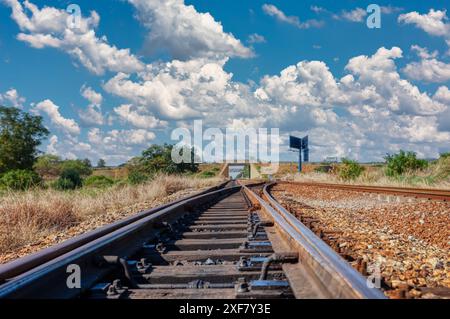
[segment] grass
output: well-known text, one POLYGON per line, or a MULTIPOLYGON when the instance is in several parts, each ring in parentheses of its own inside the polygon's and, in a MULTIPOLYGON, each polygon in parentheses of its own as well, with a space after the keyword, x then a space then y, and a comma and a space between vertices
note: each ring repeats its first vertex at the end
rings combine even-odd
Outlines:
POLYGON ((67 229, 83 221, 109 211, 117 211, 136 204, 158 200, 181 190, 190 189, 199 189, 217 184, 222 180, 218 178, 203 179, 189 177, 161 175, 146 183, 132 186, 127 184, 117 185, 104 189, 83 188, 73 191, 59 191, 51 189, 38 189, 21 192, 5 192, 0 197, 0 252, 11 251, 32 243, 47 235, 67 229))
POLYGON ((442 156, 437 160, 432 162, 424 169, 413 171, 409 171, 401 175, 393 177, 386 176, 386 166, 381 164, 375 165, 364 165, 365 169, 358 177, 353 180, 343 180, 339 176, 339 168, 341 164, 332 164, 332 169, 328 172, 320 169, 320 166, 301 174, 289 172, 279 177, 284 180, 292 180, 302 182, 312 182, 333 183, 359 185, 389 186, 398 187, 438 188, 439 189, 450 189, 450 156, 442 156))
MULTIPOLYGON (((382 168, 373 168, 370 170, 365 171, 358 177, 353 180, 343 181, 338 175, 331 173, 310 172, 305 174, 291 174, 284 177, 286 179, 303 182, 312 182, 333 183, 357 185, 391 186, 396 187, 408 187, 429 188, 450 189, 450 179, 448 173, 434 167, 424 171, 418 172, 411 172, 395 177, 387 177, 384 173, 384 167, 382 168)), ((450 172, 450 168, 446 168, 449 173, 450 172)))

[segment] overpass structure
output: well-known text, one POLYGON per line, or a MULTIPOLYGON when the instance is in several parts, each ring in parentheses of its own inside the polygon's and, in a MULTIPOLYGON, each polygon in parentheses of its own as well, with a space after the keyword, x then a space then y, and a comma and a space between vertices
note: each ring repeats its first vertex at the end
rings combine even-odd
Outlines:
POLYGON ((220 172, 219 175, 227 178, 236 179, 256 179, 262 177, 255 163, 241 162, 234 162, 232 163, 224 163, 220 172))

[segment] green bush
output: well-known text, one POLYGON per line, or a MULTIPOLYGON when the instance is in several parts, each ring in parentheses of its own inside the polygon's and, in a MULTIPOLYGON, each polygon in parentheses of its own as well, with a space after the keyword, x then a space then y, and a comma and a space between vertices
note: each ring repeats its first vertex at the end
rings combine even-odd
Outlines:
POLYGON ((428 163, 426 160, 418 159, 417 160, 416 153, 412 152, 406 152, 402 150, 397 154, 391 155, 387 154, 385 158, 387 164, 386 171, 386 175, 393 177, 401 175, 407 172, 410 172, 425 168, 427 167, 428 163))
POLYGON ((87 187, 104 188, 112 186, 114 184, 114 180, 111 179, 111 178, 101 175, 97 176, 90 176, 84 180, 83 185, 87 187))
POLYGON ((447 152, 440 154, 440 158, 443 159, 450 158, 450 152, 447 152))
POLYGON ((129 172, 128 178, 128 182, 133 185, 139 184, 144 182, 148 180, 149 178, 149 176, 148 175, 137 170, 133 170, 129 172))
POLYGON ((52 185, 55 189, 62 190, 72 190, 76 188, 76 186, 72 180, 65 178, 59 178, 59 179, 55 181, 52 185))
POLYGON ((212 171, 204 171, 200 173, 199 176, 201 178, 208 178, 215 177, 216 175, 216 173, 212 171))
POLYGON ((81 160, 78 159, 74 160, 66 160, 61 163, 61 168, 62 172, 69 170, 73 170, 77 171, 78 175, 81 176, 88 176, 92 174, 92 167, 89 161, 90 160, 81 160))
POLYGON ((343 180, 354 180, 360 176, 364 170, 364 167, 359 164, 355 161, 344 158, 343 157, 342 162, 338 170, 338 173, 339 177, 343 180))
POLYGON ((16 190, 25 190, 35 186, 40 185, 42 181, 38 174, 33 171, 27 170, 12 170, 2 175, 0 179, 0 185, 6 188, 16 190))
POLYGON ((54 187, 57 189, 62 190, 69 190, 78 188, 82 186, 82 179, 81 179, 79 171, 77 169, 69 168, 64 170, 63 170, 58 180, 54 183, 54 187))

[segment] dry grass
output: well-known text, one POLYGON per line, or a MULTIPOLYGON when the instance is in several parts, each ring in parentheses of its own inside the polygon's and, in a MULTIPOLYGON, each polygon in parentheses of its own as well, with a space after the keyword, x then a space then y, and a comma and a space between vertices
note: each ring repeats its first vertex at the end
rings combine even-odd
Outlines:
POLYGON ((96 215, 103 214, 108 211, 120 210, 138 203, 151 202, 168 196, 178 191, 188 189, 195 190, 218 184, 221 180, 217 178, 205 179, 198 179, 190 177, 182 177, 161 175, 150 182, 136 186, 126 185, 119 185, 103 190, 81 190, 66 192, 62 192, 54 190, 35 190, 24 192, 12 192, 3 194, 0 198, 0 252, 12 251, 48 235, 68 228, 96 215))
POLYGON ((291 180, 301 182, 310 182, 333 183, 339 184, 362 185, 382 186, 403 187, 431 188, 442 189, 450 189, 450 182, 449 178, 437 181, 436 181, 423 177, 411 174, 412 175, 406 175, 401 179, 395 179, 387 177, 379 170, 375 170, 373 171, 367 171, 361 174, 361 176, 352 181, 344 181, 336 175, 332 174, 312 172, 304 174, 292 174, 286 175, 281 179, 286 180, 291 180))
POLYGON ((432 162, 427 168, 420 171, 416 171, 407 173, 395 178, 386 176, 384 166, 364 165, 365 171, 359 177, 352 181, 345 181, 339 178, 336 168, 338 164, 332 164, 335 168, 329 173, 322 173, 311 170, 301 174, 295 174, 290 172, 285 174, 280 178, 283 180, 290 180, 302 182, 311 182, 334 183, 342 184, 363 185, 385 186, 404 187, 450 189, 450 156, 442 156, 439 160, 432 162))

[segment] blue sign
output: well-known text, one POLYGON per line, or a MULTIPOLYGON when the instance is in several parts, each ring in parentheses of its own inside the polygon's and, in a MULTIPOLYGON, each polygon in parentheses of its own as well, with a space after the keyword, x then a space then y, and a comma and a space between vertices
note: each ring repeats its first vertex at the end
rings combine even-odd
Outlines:
POLYGON ((299 164, 298 169, 300 173, 302 170, 302 150, 304 159, 305 162, 309 162, 309 140, 308 136, 303 137, 305 138, 300 138, 292 136, 289 136, 289 144, 290 148, 299 150, 299 164))
POLYGON ((297 149, 299 149, 299 151, 302 147, 302 140, 303 139, 292 136, 289 136, 290 142, 290 148, 297 149))

